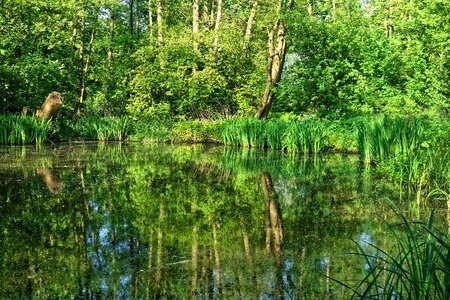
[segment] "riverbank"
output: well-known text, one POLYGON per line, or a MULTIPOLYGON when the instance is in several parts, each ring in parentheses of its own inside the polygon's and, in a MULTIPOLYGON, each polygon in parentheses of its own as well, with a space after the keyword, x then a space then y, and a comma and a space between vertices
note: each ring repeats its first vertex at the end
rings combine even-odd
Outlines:
POLYGON ((440 193, 449 193, 449 172, 450 140, 447 135, 450 130, 450 122, 445 117, 414 116, 361 115, 336 118, 319 118, 312 116, 300 117, 285 115, 265 121, 257 120, 253 118, 232 118, 221 120, 193 120, 171 121, 154 119, 150 120, 133 120, 127 117, 97 117, 93 116, 76 119, 58 118, 53 121, 38 120, 34 117, 5 115, 0 117, 0 144, 10 145, 35 143, 94 140, 105 141, 123 141, 173 143, 213 143, 244 148, 271 148, 289 155, 314 155, 327 152, 343 152, 359 154, 362 162, 366 165, 376 165, 376 170, 382 176, 386 176, 396 181, 401 185, 407 185, 411 193, 417 193, 417 199, 423 198, 425 193, 436 191, 440 193))
MULTIPOLYGON (((356 208, 372 217, 380 213, 380 204, 387 196, 376 192, 390 190, 396 203, 416 208, 427 207, 431 195, 442 206, 446 205, 449 194, 450 165, 449 160, 449 122, 444 118, 371 115, 338 119, 326 118, 280 118, 266 121, 238 118, 214 121, 184 121, 172 122, 133 120, 126 118, 83 118, 76 121, 57 119, 51 122, 39 120, 32 117, 12 116, 0 117, 0 139, 4 145, 17 144, 95 140, 106 141, 113 140, 168 143, 216 143, 231 146, 218 149, 227 159, 205 159, 196 151, 181 150, 165 158, 170 165, 162 165, 158 157, 147 170, 150 159, 139 159, 114 148, 107 151, 120 167, 111 167, 96 155, 91 155, 86 172, 82 164, 76 163, 77 176, 70 175, 66 160, 55 164, 50 159, 32 162, 37 177, 59 170, 54 177, 68 180, 61 198, 67 200, 79 187, 81 195, 86 195, 85 185, 91 194, 100 193, 105 189, 94 187, 98 180, 105 180, 100 186, 113 184, 131 192, 114 191, 102 198, 96 194, 93 199, 109 199, 107 204, 98 207, 117 207, 134 199, 136 206, 128 205, 129 209, 139 207, 130 216, 149 211, 147 203, 160 203, 154 207, 154 219, 162 210, 161 197, 165 192, 170 201, 164 204, 168 212, 176 210, 173 191, 181 191, 188 210, 198 220, 198 212, 190 209, 191 202, 209 212, 214 202, 216 215, 226 215, 221 209, 237 204, 236 212, 245 207, 256 216, 260 216, 259 199, 256 190, 258 178, 266 173, 276 174, 274 181, 285 172, 293 176, 274 186, 292 189, 290 196, 279 202, 286 205, 283 212, 284 228, 301 228, 300 221, 312 228, 326 228, 308 216, 323 215, 328 233, 330 220, 336 221, 340 211, 347 208, 349 203, 356 202, 356 208), (343 176, 350 165, 349 160, 326 167, 323 162, 333 155, 315 156, 332 151, 360 154, 341 156, 354 161, 354 177, 343 176), (229 174, 237 174, 231 186, 229 180, 222 180, 216 195, 210 193, 212 186, 229 174), (377 190, 367 183, 373 180, 386 181, 377 190), (359 188, 373 198, 355 197, 355 191, 359 188), (182 180, 175 177, 181 170, 192 173, 182 180), (118 176, 113 179, 105 179, 101 172, 118 176), (292 202, 293 197, 303 197, 309 201, 292 202), (197 166, 190 162, 201 157, 203 162, 197 166), (278 151, 248 150, 256 148, 272 148, 278 151), (269 160, 272 154, 287 160, 269 160), (195 195, 195 200, 186 200, 186 194, 195 195), (235 198, 230 198, 230 190, 236 190, 235 198), (251 183, 254 187, 250 195, 248 187, 251 183), (83 183, 71 180, 78 177, 83 183), (202 199, 199 195, 205 195, 210 198, 202 199), (195 189, 198 180, 202 185, 195 189), (156 198, 145 193, 155 193, 156 198), (84 182, 92 178, 94 183, 84 182), (118 199, 113 205, 110 199, 118 199), (248 149, 242 152, 238 147, 248 149), (310 200, 318 194, 322 196, 310 200), (127 168, 122 167, 131 161, 127 168), (345 196, 336 198, 341 193, 345 196)), ((448 282, 441 279, 448 276, 448 241, 442 220, 435 225, 431 216, 427 226, 415 221, 408 222, 397 208, 398 219, 384 213, 385 220, 394 220, 399 231, 390 231, 383 241, 390 240, 395 246, 378 243, 372 248, 363 241, 359 244, 358 257, 367 260, 376 259, 377 263, 365 268, 360 284, 350 290, 358 297, 364 294, 379 295, 380 290, 371 287, 380 286, 392 296, 392 290, 412 292, 411 288, 428 279, 429 285, 413 291, 420 295, 432 294, 435 299, 448 299, 448 282), (414 273, 409 266, 417 266, 424 272, 414 273), (377 275, 382 271, 391 274, 386 278, 377 275), (409 278, 405 285, 397 276, 409 278), (401 250, 391 252, 393 247, 401 250)), ((354 224, 355 208, 347 213, 340 214, 346 219, 338 220, 343 225, 354 224)), ((65 155, 77 155, 86 160, 85 154, 80 151, 62 151, 63 155, 53 155, 59 159, 65 155)), ((153 158, 162 154, 160 150, 151 155, 149 149, 142 148, 136 152, 153 158)), ((63 185, 50 186, 48 180, 47 187, 55 196, 63 185)), ((346 279, 334 275, 333 279, 347 286, 346 279)), ((308 236, 294 232, 290 234, 298 245, 298 236, 308 236)), ((131 143, 126 146, 168 146, 131 143)), ((27 198, 36 191, 16 194, 27 198)), ((23 186, 22 178, 10 180, 23 186)), ((99 147, 110 147, 108 143, 98 143, 99 147)), ((289 244, 289 234, 286 234, 285 246, 289 244)), ((28 185, 35 189, 39 182, 28 185)), ((15 170, 22 176, 29 173, 15 170)), ((220 224, 225 228, 223 216, 220 224)), ((233 215, 229 220, 239 220, 233 215)), ((253 240, 262 239, 256 235, 253 240)), ((283 198, 287 193, 279 193, 283 198)), ((56 201, 58 208, 61 200, 56 201)))

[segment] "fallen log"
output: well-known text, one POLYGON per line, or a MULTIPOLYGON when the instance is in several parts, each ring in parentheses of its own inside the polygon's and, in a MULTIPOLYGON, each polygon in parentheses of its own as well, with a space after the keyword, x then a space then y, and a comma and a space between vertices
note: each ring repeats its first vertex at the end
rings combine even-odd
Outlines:
POLYGON ((59 92, 53 92, 51 93, 50 93, 40 109, 38 109, 36 113, 36 117, 39 118, 48 119, 55 116, 57 112, 62 105, 62 98, 59 92))

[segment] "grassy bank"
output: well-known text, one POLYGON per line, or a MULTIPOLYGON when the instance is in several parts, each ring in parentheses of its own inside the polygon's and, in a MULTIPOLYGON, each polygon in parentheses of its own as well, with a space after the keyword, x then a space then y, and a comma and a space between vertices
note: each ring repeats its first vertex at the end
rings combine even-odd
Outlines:
POLYGON ((377 165, 376 172, 397 181, 402 188, 406 187, 409 192, 417 194, 418 200, 424 194, 435 190, 450 191, 449 176, 450 140, 447 135, 450 130, 450 122, 445 118, 371 115, 365 116, 356 116, 337 119, 329 118, 280 118, 262 121, 251 118, 233 118, 215 121, 171 121, 154 119, 144 120, 132 120, 126 117, 111 117, 107 118, 91 116, 78 119, 65 119, 60 117, 53 121, 39 120, 33 117, 8 115, 0 117, 0 143, 9 145, 77 140, 121 141, 125 140, 151 142, 190 143, 201 143, 210 142, 245 148, 270 148, 289 154, 315 155, 322 152, 333 151, 360 153, 361 161, 368 165, 377 165))
POLYGON ((251 118, 233 118, 215 121, 208 120, 172 121, 151 119, 147 120, 133 120, 126 117, 99 117, 93 116, 69 119, 58 118, 54 121, 39 120, 33 117, 10 115, 2 115, 0 119, 1 133, 0 144, 17 144, 39 142, 45 142, 48 138, 53 141, 76 140, 127 140, 153 142, 196 143, 214 142, 232 146, 251 148, 270 148, 294 153, 315 154, 326 151, 358 152, 366 163, 379 163, 393 158, 411 156, 421 151, 429 149, 435 150, 449 146, 447 135, 450 129, 450 122, 443 118, 374 116, 356 116, 338 119, 315 118, 275 119, 262 121, 251 118))
POLYGON ((94 117, 88 117, 75 120, 68 120, 58 119, 53 121, 49 120, 38 119, 33 116, 9 115, 0 115, 0 145, 10 145, 39 144, 47 142, 52 142, 78 140, 95 140, 106 141, 110 140, 121 141, 125 140, 133 130, 129 119, 125 117, 112 117, 108 118, 94 117))
POLYGON ((0 145, 19 145, 35 143, 38 144, 46 142, 49 136, 51 123, 45 120, 41 120, 34 117, 29 117, 17 115, 2 115, 0 118, 0 145))

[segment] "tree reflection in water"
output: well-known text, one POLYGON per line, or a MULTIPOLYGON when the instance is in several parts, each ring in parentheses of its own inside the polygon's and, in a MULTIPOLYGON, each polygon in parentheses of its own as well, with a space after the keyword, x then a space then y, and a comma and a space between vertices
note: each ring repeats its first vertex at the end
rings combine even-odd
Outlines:
POLYGON ((342 254, 354 251, 350 238, 355 238, 362 232, 369 232, 374 243, 382 241, 382 227, 372 215, 389 214, 389 209, 378 201, 381 196, 390 193, 390 185, 362 177, 357 157, 330 155, 315 159, 288 157, 261 151, 249 152, 197 146, 172 146, 104 144, 80 144, 40 149, 26 148, 25 153, 6 148, 1 153, 8 153, 7 158, 0 157, 0 193, 3 198, 0 208, 0 242, 3 250, 0 256, 0 298, 103 298, 112 299, 135 298, 143 299, 172 298, 212 299, 317 298, 322 297, 345 298, 345 291, 328 280, 326 274, 342 280, 357 277, 359 268, 356 259, 342 254))

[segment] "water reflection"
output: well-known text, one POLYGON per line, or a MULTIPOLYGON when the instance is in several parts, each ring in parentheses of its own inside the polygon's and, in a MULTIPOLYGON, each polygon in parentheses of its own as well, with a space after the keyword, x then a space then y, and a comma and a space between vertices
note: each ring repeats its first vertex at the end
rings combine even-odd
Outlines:
POLYGON ((54 194, 58 194, 62 191, 63 187, 63 183, 60 179, 56 171, 46 167, 36 168, 36 173, 40 176, 41 176, 45 183, 49 191, 54 194))
POLYGON ((375 217, 390 211, 379 199, 390 192, 389 185, 373 181, 360 167, 357 157, 333 155, 316 158, 289 158, 280 153, 259 151, 244 151, 196 146, 172 146, 105 144, 71 144, 39 149, 0 148, 1 244, 0 298, 99 298, 118 299, 129 298, 150 299, 163 298, 186 299, 261 299, 346 298, 345 290, 329 280, 326 276, 344 280, 357 277, 359 268, 356 259, 345 255, 355 249, 350 239, 364 238, 374 243, 384 240, 380 220, 375 217))

